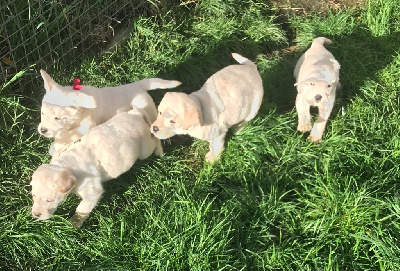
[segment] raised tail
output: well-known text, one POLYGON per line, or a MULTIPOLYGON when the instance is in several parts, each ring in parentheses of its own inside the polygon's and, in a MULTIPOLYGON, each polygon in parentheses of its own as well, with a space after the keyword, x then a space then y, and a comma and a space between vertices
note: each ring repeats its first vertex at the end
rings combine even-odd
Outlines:
POLYGON ((249 65, 256 65, 253 62, 237 53, 232 53, 232 56, 238 63, 247 65, 251 64, 249 65))
POLYGON ((314 39, 312 43, 312 45, 319 45, 328 44, 332 44, 332 41, 331 40, 324 37, 319 37, 315 39, 314 39))
POLYGON ((180 81, 170 80, 166 80, 159 78, 146 78, 148 79, 143 79, 136 82, 134 83, 140 85, 142 89, 146 90, 161 89, 167 89, 176 87, 180 85, 181 83, 180 81))

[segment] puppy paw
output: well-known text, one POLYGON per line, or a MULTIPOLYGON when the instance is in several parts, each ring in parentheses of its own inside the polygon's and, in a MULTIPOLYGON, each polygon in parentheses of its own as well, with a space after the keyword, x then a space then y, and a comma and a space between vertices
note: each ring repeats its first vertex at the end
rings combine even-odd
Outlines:
POLYGON ((312 126, 309 122, 309 124, 304 124, 300 125, 300 124, 298 125, 297 130, 300 132, 307 132, 312 130, 312 126))
POLYGON ((81 227, 83 223, 87 218, 89 214, 77 213, 75 213, 69 220, 74 227, 78 229, 79 228, 81 227))
POLYGON ((205 157, 205 160, 210 163, 212 163, 219 159, 220 158, 220 154, 216 155, 214 155, 211 151, 207 153, 205 157))
POLYGON ((310 135, 309 138, 310 141, 314 143, 319 143, 323 140, 322 139, 321 137, 318 137, 314 135, 310 135))

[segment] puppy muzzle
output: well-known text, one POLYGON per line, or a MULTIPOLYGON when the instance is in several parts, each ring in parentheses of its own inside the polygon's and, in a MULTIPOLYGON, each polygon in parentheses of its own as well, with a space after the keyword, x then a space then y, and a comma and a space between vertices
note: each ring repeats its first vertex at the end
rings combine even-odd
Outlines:
POLYGON ((322 95, 318 94, 315 96, 315 100, 318 104, 322 99, 322 95))

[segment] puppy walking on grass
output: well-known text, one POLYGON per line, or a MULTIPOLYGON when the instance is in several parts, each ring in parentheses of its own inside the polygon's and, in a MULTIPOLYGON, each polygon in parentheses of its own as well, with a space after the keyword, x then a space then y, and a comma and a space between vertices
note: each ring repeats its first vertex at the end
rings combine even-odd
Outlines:
POLYGON ((74 216, 70 219, 75 227, 80 227, 92 210, 97 204, 103 192, 102 183, 106 181, 117 177, 130 169, 137 159, 145 159, 153 153, 158 156, 162 156, 163 152, 160 140, 153 136, 150 132, 151 122, 147 112, 152 111, 153 114, 157 114, 153 99, 148 100, 148 96, 143 96, 136 100, 141 108, 134 107, 131 111, 118 114, 108 121, 92 129, 77 142, 73 144, 66 150, 48 164, 41 165, 33 174, 31 183, 33 200, 32 216, 40 220, 49 219, 56 209, 66 198, 72 192, 80 196, 82 200, 76 210, 74 216))
POLYGON ((188 95, 184 93, 172 92, 167 92, 160 103, 158 108, 159 114, 156 121, 152 125, 151 130, 154 135, 161 139, 165 139, 177 134, 188 134, 196 138, 209 141, 210 145, 210 150, 206 156, 206 160, 211 162, 219 158, 224 148, 225 137, 229 128, 235 125, 237 126, 237 133, 243 128, 246 123, 254 118, 258 112, 263 98, 263 91, 262 80, 254 63, 239 54, 233 53, 232 57, 242 65, 230 65, 219 71, 210 77, 202 87, 201 89, 188 95))
MULTIPOLYGON (((68 145, 78 140, 91 129, 96 126, 107 121, 119 113, 128 111, 132 109, 131 101, 138 95, 147 95, 150 99, 151 97, 146 91, 159 88, 163 89, 168 88, 173 88, 181 84, 181 82, 165 80, 158 78, 151 78, 145 79, 129 84, 113 87, 97 88, 90 86, 79 86, 79 91, 70 86, 62 86, 58 84, 43 70, 40 70, 46 91, 42 101, 41 114, 41 122, 38 127, 39 133, 46 137, 55 138, 49 152, 53 157, 57 157, 68 145)), ((149 116, 151 123, 156 119, 157 114, 149 116)))
POLYGON ((311 46, 301 57, 298 61, 295 68, 294 73, 298 93, 296 99, 296 108, 298 115, 298 125, 297 130, 301 132, 311 132, 309 137, 311 141, 316 143, 322 141, 322 135, 325 129, 327 121, 333 108, 337 89, 341 87, 339 81, 339 73, 340 65, 334 57, 324 46, 324 44, 331 44, 332 41, 323 37, 318 37, 313 41, 311 46), (313 127, 311 123, 310 107, 318 107, 318 116, 313 127))

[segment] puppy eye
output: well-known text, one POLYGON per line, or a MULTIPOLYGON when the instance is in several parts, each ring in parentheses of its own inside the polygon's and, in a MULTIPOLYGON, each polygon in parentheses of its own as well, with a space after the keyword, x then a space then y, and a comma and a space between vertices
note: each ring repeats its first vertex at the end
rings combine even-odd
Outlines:
POLYGON ((160 113, 159 111, 159 115, 162 115, 161 111, 160 113))
POLYGON ((175 121, 171 120, 170 119, 170 123, 175 124, 173 123, 177 123, 175 121))
POLYGON ((166 113, 163 115, 167 118, 171 118, 173 116, 171 114, 167 113, 166 113))
POLYGON ((311 87, 312 86, 316 85, 314 83, 310 83, 311 87))
POLYGON ((41 111, 41 115, 44 115, 43 111, 42 113, 41 111))
POLYGON ((332 86, 329 84, 328 83, 327 88, 330 88, 332 86))
POLYGON ((55 117, 55 120, 60 120, 60 118, 59 117, 55 117))

